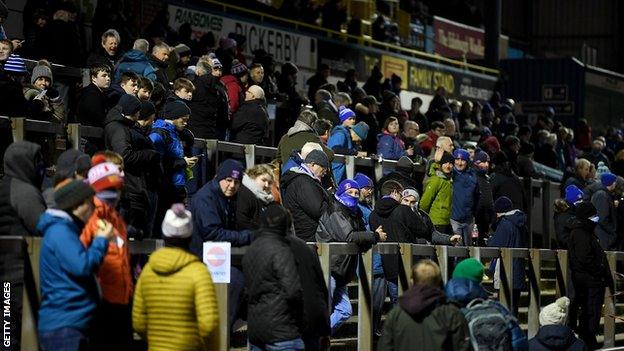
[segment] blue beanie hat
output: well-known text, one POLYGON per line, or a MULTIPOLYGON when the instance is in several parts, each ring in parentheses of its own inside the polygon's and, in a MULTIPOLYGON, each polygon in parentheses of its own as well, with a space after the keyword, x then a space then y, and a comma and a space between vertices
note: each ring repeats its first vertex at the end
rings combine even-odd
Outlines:
POLYGON ((360 187, 356 181, 350 179, 346 179, 341 182, 340 183, 336 191, 336 196, 340 196, 344 194, 348 189, 355 188, 359 190, 360 187))
POLYGON ((468 151, 464 149, 456 149, 453 154, 454 159, 461 159, 467 161, 471 160, 470 159, 470 155, 468 151))
POLYGON ((605 173, 600 176, 601 182, 603 185, 607 187, 610 186, 616 182, 617 178, 617 176, 611 173, 605 173))
POLYGON ((572 205, 579 201, 583 201, 582 200, 584 194, 582 190, 577 187, 577 186, 572 184, 572 185, 567 186, 565 189, 565 200, 568 204, 572 204, 572 205))
POLYGON ((367 176, 361 173, 356 173, 353 179, 358 185, 360 189, 367 187, 374 187, 373 181, 367 176))
POLYGON ((236 179, 240 181, 243 177, 244 167, 241 162, 233 159, 226 159, 219 167, 215 176, 216 181, 220 181, 229 177, 236 179))
POLYGON ((367 137, 369 130, 369 125, 362 121, 351 127, 351 128, 357 135, 360 139, 365 140, 367 137))
POLYGON ((342 123, 346 120, 350 118, 355 118, 355 113, 350 109, 343 106, 341 106, 339 111, 339 115, 340 123, 342 123))

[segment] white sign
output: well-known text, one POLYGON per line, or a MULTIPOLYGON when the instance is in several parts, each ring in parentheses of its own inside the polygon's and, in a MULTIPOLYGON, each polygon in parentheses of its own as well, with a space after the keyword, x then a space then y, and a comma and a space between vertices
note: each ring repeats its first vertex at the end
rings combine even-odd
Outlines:
POLYGON ((203 247, 203 262, 207 265, 212 277, 213 283, 230 283, 231 252, 231 243, 227 242, 204 242, 203 247))
POLYGON ((316 70, 317 64, 317 51, 316 39, 311 37, 297 34, 292 31, 286 31, 266 26, 214 14, 207 12, 194 10, 169 4, 169 26, 175 30, 185 23, 189 23, 196 38, 212 31, 217 43, 221 37, 227 37, 231 32, 245 36, 246 40, 244 54, 249 57, 253 56, 252 51, 263 48, 267 53, 271 54, 278 63, 292 62, 298 66, 316 70))

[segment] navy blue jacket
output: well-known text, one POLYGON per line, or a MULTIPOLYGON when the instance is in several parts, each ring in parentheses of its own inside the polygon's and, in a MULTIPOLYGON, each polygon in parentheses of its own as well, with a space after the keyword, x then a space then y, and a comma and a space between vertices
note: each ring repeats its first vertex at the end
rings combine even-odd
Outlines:
MULTIPOLYGON (((528 231, 526 225, 527 217, 521 210, 514 210, 504 215, 500 218, 494 234, 488 241, 488 246, 492 247, 515 248, 527 248, 527 237, 528 231)), ((518 258, 513 258, 513 289, 525 289, 525 274, 524 259, 518 258)), ((497 260, 495 260, 490 268, 493 272, 497 260)))
POLYGON ((463 171, 453 170, 453 185, 452 202, 451 219, 463 223, 469 222, 473 217, 478 201, 478 181, 475 173, 469 166, 463 171))
POLYGON ((248 230, 236 231, 236 206, 233 198, 226 198, 223 194, 216 179, 214 179, 203 186, 191 199, 190 208, 193 219, 193 232, 191 246, 191 251, 203 258, 203 242, 210 241, 221 241, 230 242, 233 247, 237 247, 249 245, 253 236, 252 231, 248 230))
POLYGON ((529 349, 532 351, 547 351, 556 350, 579 351, 583 351, 588 350, 584 342, 576 337, 573 331, 568 326, 562 325, 547 325, 540 327, 536 336, 529 341, 529 349))
POLYGON ((73 328, 86 331, 93 319, 99 300, 99 296, 95 273, 103 260, 108 248, 108 240, 97 236, 89 247, 85 248, 79 239, 82 229, 67 212, 53 209, 48 209, 40 218, 38 229, 44 235, 41 247, 40 258, 41 305, 39 311, 38 331, 42 332, 58 330, 64 328, 73 328))
POLYGON ((403 156, 408 156, 404 146, 399 136, 395 136, 388 134, 380 133, 377 137, 378 141, 377 148, 377 155, 386 159, 397 160, 403 156))

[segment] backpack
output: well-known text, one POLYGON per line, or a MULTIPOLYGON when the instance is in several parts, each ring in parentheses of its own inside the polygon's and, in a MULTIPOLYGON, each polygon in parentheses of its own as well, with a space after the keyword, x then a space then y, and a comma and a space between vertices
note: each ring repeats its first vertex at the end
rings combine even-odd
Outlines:
POLYGON ((471 301, 462 311, 468 323, 471 341, 472 346, 474 350, 501 351, 509 351, 528 350, 528 341, 527 337, 520 327, 516 318, 512 316, 509 312, 503 305, 496 301, 477 298, 471 301))

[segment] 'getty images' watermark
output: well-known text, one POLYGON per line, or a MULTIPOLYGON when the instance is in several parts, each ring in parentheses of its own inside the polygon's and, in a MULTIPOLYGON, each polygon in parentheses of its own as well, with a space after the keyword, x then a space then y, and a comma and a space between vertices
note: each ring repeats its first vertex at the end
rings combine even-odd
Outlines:
POLYGON ((11 346, 11 324, 9 319, 11 318, 11 309, 10 311, 11 303, 11 282, 3 282, 2 306, 3 305, 2 311, 3 323, 2 322, 3 330, 3 346, 7 348, 11 346))

